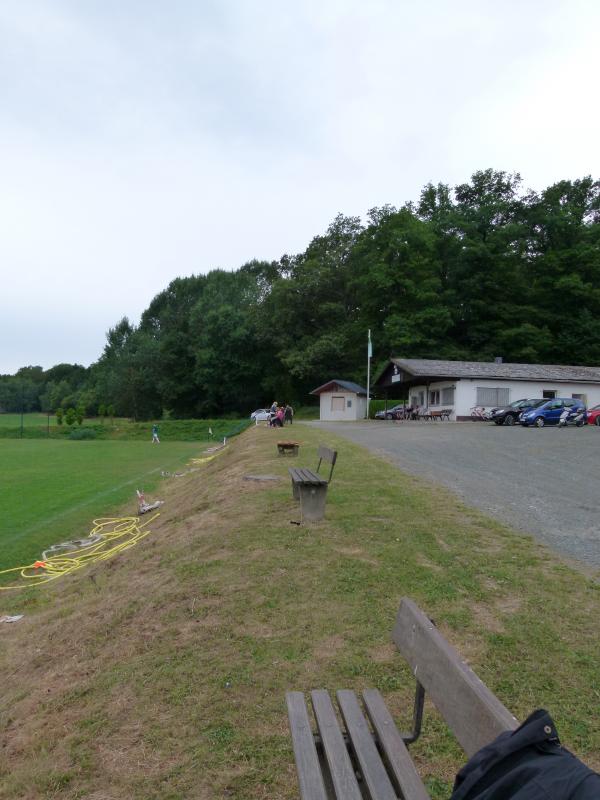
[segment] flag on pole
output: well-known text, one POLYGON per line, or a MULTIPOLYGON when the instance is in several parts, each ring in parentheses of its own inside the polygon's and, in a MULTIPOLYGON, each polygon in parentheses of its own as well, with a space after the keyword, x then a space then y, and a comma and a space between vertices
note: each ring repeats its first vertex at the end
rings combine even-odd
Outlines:
POLYGON ((369 328, 368 333, 368 347, 367 370, 367 389, 366 412, 366 418, 369 418, 370 392, 370 361, 372 357, 372 351, 371 332, 369 328))

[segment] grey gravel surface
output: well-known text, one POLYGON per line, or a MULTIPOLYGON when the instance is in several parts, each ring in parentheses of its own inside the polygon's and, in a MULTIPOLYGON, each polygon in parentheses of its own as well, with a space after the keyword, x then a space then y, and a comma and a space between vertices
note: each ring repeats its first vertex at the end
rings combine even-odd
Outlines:
POLYGON ((477 507, 513 527, 531 534, 556 551, 594 569, 600 566, 600 427, 593 426, 543 429, 499 426, 483 423, 406 422, 372 421, 353 423, 315 422, 309 424, 334 432, 385 456, 403 470, 446 486, 460 496, 466 504, 477 507))

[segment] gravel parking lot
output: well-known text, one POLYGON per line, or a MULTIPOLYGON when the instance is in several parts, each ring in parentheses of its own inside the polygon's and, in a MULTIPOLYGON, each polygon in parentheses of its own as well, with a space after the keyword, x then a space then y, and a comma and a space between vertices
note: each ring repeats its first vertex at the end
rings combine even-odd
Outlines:
POLYGON ((403 470, 444 485, 460 495, 465 503, 479 508, 515 528, 530 533, 553 549, 594 569, 600 568, 600 428, 593 426, 561 428, 549 427, 543 429, 499 426, 482 423, 405 422, 371 421, 362 423, 312 423, 385 455, 403 470))

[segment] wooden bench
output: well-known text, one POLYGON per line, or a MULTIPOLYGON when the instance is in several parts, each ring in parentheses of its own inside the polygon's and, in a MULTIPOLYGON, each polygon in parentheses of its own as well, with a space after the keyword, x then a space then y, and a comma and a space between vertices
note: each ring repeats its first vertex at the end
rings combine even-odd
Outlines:
POLYGON ((327 488, 332 478, 334 468, 337 458, 337 452, 322 445, 318 449, 318 463, 316 473, 307 468, 289 468, 289 472, 292 482, 293 495, 294 499, 299 500, 301 505, 301 516, 308 521, 318 521, 323 518, 325 510, 327 488), (323 461, 330 463, 330 470, 328 480, 318 474, 323 461))
POLYGON ((448 421, 452 412, 450 409, 442 409, 440 410, 432 410, 430 413, 430 418, 434 421, 439 420, 443 421, 446 420, 448 421))
POLYGON ((426 692, 469 757, 504 731, 516 729, 518 722, 466 664, 412 600, 403 597, 393 632, 393 640, 408 663, 416 681, 412 732, 399 732, 378 690, 366 690, 362 692, 363 710, 355 692, 340 689, 336 694, 342 725, 328 693, 323 690, 312 691, 311 700, 317 731, 313 734, 303 692, 288 692, 286 697, 301 800, 429 800, 429 795, 406 748, 420 736, 426 692))
POLYGON ((288 454, 294 456, 298 455, 300 443, 291 441, 278 441, 277 443, 278 455, 284 455, 288 454))

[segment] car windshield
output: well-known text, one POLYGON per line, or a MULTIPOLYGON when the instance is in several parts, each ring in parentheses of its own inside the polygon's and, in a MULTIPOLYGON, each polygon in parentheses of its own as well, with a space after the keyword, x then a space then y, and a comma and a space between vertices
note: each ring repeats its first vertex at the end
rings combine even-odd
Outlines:
POLYGON ((532 408, 536 408, 545 403, 549 401, 546 399, 537 399, 535 400, 531 400, 525 401, 528 407, 532 408))
POLYGON ((600 405, 597 405, 588 410, 593 411, 600 410, 600 405))
POLYGON ((528 404, 529 401, 526 399, 523 399, 515 401, 509 404, 509 407, 514 408, 516 409, 521 407, 524 405, 528 404))

